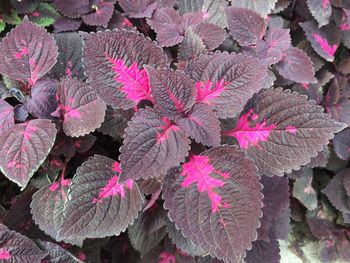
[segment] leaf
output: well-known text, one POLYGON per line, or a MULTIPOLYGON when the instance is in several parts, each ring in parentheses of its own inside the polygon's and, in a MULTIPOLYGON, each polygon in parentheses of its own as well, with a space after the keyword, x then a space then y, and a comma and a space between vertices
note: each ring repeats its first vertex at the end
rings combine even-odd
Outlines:
POLYGON ((194 244, 199 246, 212 255, 227 262, 240 262, 245 255, 247 249, 251 248, 251 242, 257 238, 256 229, 259 225, 259 219, 262 215, 261 211, 262 187, 258 182, 259 178, 256 174, 256 168, 251 160, 245 157, 245 153, 234 146, 220 146, 204 152, 200 155, 191 155, 189 161, 178 168, 174 168, 167 174, 163 188, 164 207, 169 210, 168 215, 171 221, 175 222, 176 228, 181 229, 183 235, 189 237, 194 244))
POLYGON ((194 103, 195 95, 195 86, 194 82, 181 71, 175 71, 171 69, 155 69, 148 66, 145 68, 148 75, 149 81, 156 106, 159 110, 162 116, 165 116, 171 119, 175 119, 176 117, 187 113, 192 107, 194 103))
POLYGON ((40 250, 33 241, 22 235, 14 231, 9 230, 4 224, 0 224, 0 260, 4 260, 6 262, 10 262, 33 263, 40 263, 43 258, 48 254, 40 250))
POLYGON ((64 120, 63 123, 63 130, 68 136, 75 137, 82 136, 94 131, 101 126, 105 116, 106 106, 101 99, 98 98, 95 92, 91 89, 89 85, 83 82, 67 77, 69 78, 62 79, 59 85, 58 95, 59 99, 59 108, 62 112, 64 120))
POLYGON ((14 107, 9 104, 4 100, 0 99, 0 133, 9 129, 14 126, 15 122, 14 119, 14 107))
POLYGON ((308 40, 311 44, 313 48, 320 56, 326 60, 331 62, 334 60, 334 56, 340 43, 340 33, 334 23, 331 23, 319 29, 317 26, 316 22, 312 21, 306 21, 308 22, 300 23, 300 25, 305 33, 308 40))
POLYGON ((47 27, 53 25, 55 22, 60 16, 60 15, 52 5, 48 3, 39 3, 37 8, 35 12, 33 12, 28 15, 28 19, 32 22, 37 24, 38 25, 43 27, 47 27))
POLYGON ((17 104, 14 108, 15 121, 16 120, 20 122, 25 122, 27 119, 29 114, 28 113, 25 108, 23 104, 17 104))
MULTIPOLYGON (((65 203, 67 202, 67 195, 69 186, 71 183, 71 179, 64 179, 62 178, 57 181, 41 189, 34 194, 30 205, 31 209, 31 214, 33 215, 33 219, 40 229, 57 241, 62 241, 58 234, 62 226, 65 219, 64 216, 65 203)), ((77 240, 65 240, 65 242, 81 246, 83 240, 75 239, 77 240)))
POLYGON ((332 14, 332 8, 331 4, 329 0, 307 0, 306 2, 309 9, 312 15, 316 20, 318 23, 319 27, 321 27, 328 24, 331 16, 332 14))
POLYGON ((55 21, 54 28, 54 32, 57 33, 67 31, 74 31, 78 30, 82 23, 82 21, 77 19, 72 19, 62 16, 55 21))
POLYGON ((49 260, 50 263, 84 263, 73 255, 67 250, 60 246, 54 243, 39 240, 38 242, 38 246, 49 254, 48 255, 44 260, 49 260))
POLYGON ((37 9, 38 5, 38 1, 28 0, 20 0, 22 1, 14 0, 10 0, 11 5, 14 7, 18 14, 27 14, 33 12, 37 9))
POLYGON ((216 52, 214 54, 202 55, 198 58, 190 62, 185 72, 192 79, 196 82, 195 86, 197 91, 196 102, 204 103, 212 107, 216 112, 219 117, 224 119, 229 117, 233 117, 240 113, 244 106, 243 106, 253 94, 259 91, 262 87, 262 83, 266 77, 267 71, 266 65, 259 63, 259 60, 243 54, 232 54, 216 52))
POLYGON ((24 189, 33 175, 43 162, 53 146, 57 132, 54 124, 48 120, 38 119, 36 120, 31 120, 28 122, 14 125, 12 128, 0 133, 0 165, 1 171, 7 178, 16 183, 24 189))
POLYGON ((119 4, 124 11, 124 13, 123 14, 131 18, 151 18, 153 12, 156 8, 157 7, 157 3, 153 0, 119 0, 119 4))
POLYGON ((85 72, 91 85, 92 89, 96 91, 101 99, 106 103, 114 107, 121 108, 125 110, 134 107, 142 100, 152 100, 147 74, 142 68, 144 64, 161 67, 167 67, 167 62, 166 57, 161 48, 157 47, 150 39, 146 38, 142 35, 131 31, 108 31, 90 35, 85 43, 84 53, 85 57, 84 63, 85 65, 85 72))
POLYGON ((226 37, 226 35, 225 30, 216 25, 208 23, 202 23, 198 25, 193 27, 194 32, 199 35, 205 45, 208 49, 208 50, 212 50, 217 48, 222 44, 226 37))
POLYGON ((58 11, 59 11, 65 16, 69 18, 76 18, 80 17, 83 14, 85 14, 91 11, 90 6, 89 0, 55 0, 54 4, 58 11))
POLYGON ((140 109, 134 116, 128 126, 123 144, 120 150, 121 154, 119 158, 123 172, 121 176, 120 181, 130 178, 137 180, 141 178, 146 179, 159 176, 165 174, 171 167, 179 165, 185 158, 188 154, 190 141, 179 127, 166 118, 161 116, 157 111, 148 107, 145 109, 140 109))
POLYGON ((348 128, 344 130, 335 135, 334 140, 333 138, 334 150, 338 157, 344 160, 349 160, 350 158, 350 129, 348 128))
POLYGON ((127 226, 133 222, 142 207, 143 199, 136 184, 131 179, 122 184, 118 183, 118 178, 120 174, 120 170, 119 163, 106 157, 98 155, 95 155, 87 160, 77 171, 70 186, 64 215, 65 219, 63 225, 60 230, 59 235, 63 240, 69 238, 77 238, 81 239, 90 238, 100 238, 108 236, 118 235, 125 230, 127 226))
POLYGON ((314 69, 312 63, 310 59, 303 51, 299 49, 294 47, 290 47, 284 52, 284 56, 280 62, 276 64, 276 68, 279 74, 286 78, 296 82, 303 83, 317 82, 314 76, 315 74, 314 69))
POLYGON ((45 29, 30 22, 25 18, 22 23, 10 32, 2 41, 0 45, 0 60, 4 62, 0 64, 0 73, 9 77, 15 80, 24 81, 28 81, 30 85, 35 85, 38 79, 44 76, 55 64, 58 56, 57 47, 53 38, 49 35, 45 29))
POLYGON ((254 11, 248 9, 242 8, 229 7, 225 9, 227 18, 228 28, 230 33, 234 40, 236 40, 241 46, 245 46, 256 45, 257 41, 262 39, 265 34, 266 30, 267 24, 266 20, 254 11))
POLYGON ((102 26, 106 28, 114 12, 114 3, 112 2, 105 2, 105 0, 98 0, 100 1, 96 1, 94 5, 92 5, 92 7, 93 11, 87 14, 82 15, 83 22, 91 26, 102 26))
POLYGON ((349 200, 349 198, 347 194, 344 186, 343 183, 344 178, 349 176, 349 169, 344 169, 339 172, 333 177, 329 183, 322 191, 328 198, 332 205, 338 210, 344 213, 350 213, 349 200))
POLYGON ((197 57, 201 54, 206 52, 206 47, 203 42, 200 36, 194 32, 190 27, 186 32, 183 40, 179 46, 178 56, 178 60, 181 62, 186 62, 197 57))
POLYGON ((308 210, 313 210, 317 208, 317 193, 313 187, 312 184, 313 177, 313 173, 312 169, 307 169, 304 173, 303 177, 300 178, 295 180, 293 190, 293 197, 297 198, 308 210))
POLYGON ((271 10, 273 10, 277 1, 278 0, 230 0, 233 7, 244 8, 246 8, 256 12, 266 19, 267 15, 271 13, 271 10))
POLYGON ((281 258, 278 240, 275 238, 269 242, 264 241, 262 240, 258 240, 253 242, 252 250, 249 251, 245 259, 245 262, 250 263, 257 263, 255 262, 264 263, 279 263, 281 258))
POLYGON ((58 103, 56 99, 56 94, 58 86, 58 82, 55 80, 39 80, 32 88, 30 97, 25 103, 25 109, 35 117, 37 118, 50 119, 52 118, 51 115, 58 107, 58 103))
POLYGON ((220 123, 216 115, 208 105, 201 103, 196 103, 193 107, 189 113, 182 117, 177 118, 175 122, 186 134, 192 138, 197 142, 207 146, 218 146, 220 143, 220 123))
POLYGON ((79 34, 75 32, 66 32, 68 33, 53 34, 58 47, 59 56, 56 65, 52 69, 49 74, 52 78, 59 79, 63 77, 74 77, 79 79, 83 81, 86 77, 83 70, 82 55, 83 41, 79 34))
POLYGON ((345 128, 345 124, 334 121, 328 114, 324 113, 322 108, 316 105, 314 101, 308 101, 305 96, 290 92, 290 90, 283 90, 279 88, 264 90, 256 95, 247 105, 237 122, 235 129, 223 133, 229 136, 234 137, 237 141, 241 148, 245 150, 249 157, 253 159, 258 168, 260 173, 270 176, 276 175, 281 176, 285 173, 289 173, 310 162, 311 158, 316 156, 336 133, 345 128))

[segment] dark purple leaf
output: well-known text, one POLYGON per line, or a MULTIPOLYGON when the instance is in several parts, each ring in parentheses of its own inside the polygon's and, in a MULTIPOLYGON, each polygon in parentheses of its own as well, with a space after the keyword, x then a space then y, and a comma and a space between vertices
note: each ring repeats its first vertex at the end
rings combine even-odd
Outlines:
POLYGON ((39 120, 31 120, 28 122, 14 125, 12 128, 0 133, 0 168, 4 175, 12 181, 16 183, 24 189, 33 175, 46 158, 54 143, 56 135, 55 125, 48 120, 37 119, 39 120))
POLYGON ((14 119, 14 107, 9 104, 4 100, 0 99, 0 133, 9 129, 14 126, 15 122, 14 119))
POLYGON ((252 249, 248 252, 246 257, 245 260, 246 263, 279 263, 281 258, 278 240, 275 238, 268 242, 262 240, 258 240, 253 242, 252 249))
POLYGON ((282 211, 280 216, 272 221, 272 229, 274 234, 277 239, 286 240, 288 239, 288 237, 290 229, 290 220, 291 222, 290 216, 291 218, 290 211, 290 207, 289 202, 282 211))
POLYGON ((234 40, 235 40, 242 46, 248 46, 256 44, 258 40, 261 40, 265 34, 266 30, 267 24, 266 20, 257 13, 248 9, 242 8, 226 7, 226 12, 228 27, 230 33, 234 40))
POLYGON ((59 79, 66 76, 73 77, 83 80, 86 78, 83 71, 82 62, 82 54, 83 42, 81 38, 78 33, 72 32, 67 33, 55 34, 54 35, 58 48, 59 56, 56 65, 52 69, 49 74, 52 78, 59 79))
POLYGON ((142 100, 148 100, 153 101, 149 84, 148 76, 142 67, 146 64, 156 67, 156 66, 163 67, 167 66, 167 61, 162 49, 158 47, 149 39, 140 34, 130 31, 108 31, 90 35, 85 43, 85 70, 92 87, 106 103, 118 108, 129 109, 135 106, 142 100))
POLYGON ((69 136, 76 137, 85 135, 95 130, 101 126, 105 116, 106 106, 101 99, 98 98, 95 92, 91 89, 89 85, 76 79, 66 78, 61 80, 58 91, 59 103, 59 108, 63 115, 64 120, 63 123, 63 131, 69 136))
POLYGON ((349 160, 350 158, 350 129, 348 128, 344 130, 335 135, 334 140, 333 138, 334 150, 338 157, 344 160, 349 160))
POLYGON ((53 117, 51 117, 51 113, 55 111, 58 107, 58 103, 56 99, 56 94, 58 86, 58 82, 55 80, 40 80, 33 86, 31 91, 31 95, 28 101, 26 101, 25 106, 26 110, 30 113, 37 118, 45 118, 49 119, 53 117))
POLYGON ((270 15, 271 10, 273 10, 277 1, 278 0, 230 0, 233 7, 246 8, 254 11, 261 15, 261 16, 265 18, 269 13, 270 15))
POLYGON ((35 11, 38 5, 39 0, 10 0, 11 5, 15 8, 18 14, 27 14, 31 13, 35 11))
POLYGON ((57 47, 53 38, 49 35, 45 29, 30 22, 25 18, 22 23, 10 32, 2 41, 0 45, 0 61, 3 61, 0 65, 0 73, 9 77, 15 80, 26 81, 31 85, 35 85, 38 79, 45 75, 55 64, 58 56, 57 47))
POLYGON ((259 225, 259 217, 261 217, 262 197, 261 191, 262 187, 256 174, 256 168, 251 160, 246 158, 244 152, 233 146, 221 146, 204 152, 200 155, 191 155, 190 160, 179 168, 173 169, 166 175, 166 180, 163 191, 164 207, 169 210, 169 218, 176 224, 176 228, 181 229, 183 235, 189 237, 194 244, 199 246, 212 255, 227 262, 231 261, 240 262, 245 255, 247 249, 251 248, 251 242, 257 238, 256 229, 259 225))
POLYGON ((114 12, 114 3, 112 2, 103 2, 106 0, 98 0, 97 3, 92 6, 93 11, 87 14, 83 15, 82 16, 83 22, 91 26, 100 26, 107 27, 109 20, 111 19, 114 12))
POLYGON ((132 178, 136 180, 141 178, 146 179, 159 176, 165 174, 171 167, 179 165, 185 158, 188 154, 190 141, 179 127, 166 118, 161 116, 158 112, 151 108, 146 108, 138 111, 129 123, 123 144, 120 150, 121 153, 120 157, 121 165, 123 171, 121 179, 132 178))
POLYGON ((68 196, 68 200, 65 205, 64 222, 59 233, 61 239, 74 238, 100 238, 108 236, 119 235, 130 224, 134 221, 142 207, 143 199, 136 184, 130 179, 122 184, 118 183, 118 179, 121 171, 118 162, 103 156, 95 155, 87 160, 77 171, 69 188, 68 196))
POLYGON ((196 142, 201 143, 208 146, 218 146, 220 143, 220 123, 216 115, 209 106, 203 103, 196 103, 188 113, 184 116, 179 117, 175 121, 179 126, 189 137, 193 138, 196 142))
POLYGON ((84 263, 73 255, 67 250, 60 246, 54 243, 39 240, 37 243, 40 248, 48 253, 48 256, 44 259, 42 263, 46 262, 46 260, 51 263, 84 263))
POLYGON ((40 263, 43 258, 48 254, 40 250, 35 243, 26 237, 14 231, 12 231, 5 226, 0 223, 0 260, 4 262, 25 263, 40 263))
POLYGON ((331 4, 329 0, 307 0, 306 2, 311 13, 318 23, 319 27, 321 27, 328 24, 331 16, 332 14, 332 8, 331 4))
POLYGON ((184 74, 184 72, 179 70, 175 71, 171 69, 155 69, 151 67, 147 66, 145 68, 148 74, 149 82, 156 106, 159 110, 162 115, 167 117, 171 119, 174 119, 179 116, 188 112, 192 107, 194 103, 195 97, 195 85, 194 81, 184 74))
POLYGON ((131 18, 151 18, 154 10, 156 9, 157 5, 156 1, 154 0, 119 0, 119 4, 123 10, 124 12, 123 14, 131 18))
POLYGON ((82 23, 82 21, 80 20, 71 19, 66 17, 61 16, 63 17, 58 18, 55 23, 54 26, 54 32, 56 33, 68 31, 74 31, 78 30, 82 23))
POLYGON ((345 124, 334 121, 328 114, 324 113, 322 108, 316 105, 314 101, 308 101, 304 95, 300 95, 279 88, 264 90, 256 95, 248 104, 238 120, 235 129, 223 133, 235 138, 242 149, 246 151, 249 157, 253 159, 260 172, 269 176, 277 175, 282 176, 285 172, 289 173, 310 162, 312 157, 316 156, 336 133, 345 128, 345 124))
POLYGON ((208 23, 202 23, 192 28, 194 29, 194 34, 195 33, 199 36, 205 45, 208 49, 208 50, 212 50, 218 48, 221 43, 225 40, 226 36, 225 30, 216 25, 208 23))
POLYGON ((161 183, 160 179, 155 178, 151 178, 151 179, 144 180, 140 180, 139 182, 139 186, 140 192, 146 195, 150 195, 153 194, 161 189, 161 183))
POLYGON ((197 92, 196 101, 207 104, 215 110, 220 118, 234 117, 243 109, 244 105, 253 94, 259 91, 262 87, 262 83, 265 78, 267 73, 267 69, 265 65, 261 63, 255 58, 241 54, 230 54, 217 52, 213 54, 203 55, 192 61, 184 71, 197 83, 195 84, 197 92))
POLYGON ((58 10, 65 16, 71 18, 77 18, 81 16, 83 14, 85 14, 91 11, 90 6, 89 0, 55 0, 54 4, 57 9, 58 10))
POLYGON ((293 185, 293 197, 297 199, 309 210, 313 210, 318 207, 317 206, 317 193, 313 187, 312 185, 313 175, 313 170, 311 169, 305 169, 304 173, 302 177, 298 179, 296 179, 293 185))
POLYGON ((300 24, 305 33, 308 40, 311 44, 313 48, 320 56, 328 61, 333 61, 335 53, 340 43, 340 33, 334 23, 331 23, 319 29, 317 26, 316 22, 312 21, 308 21, 300 24))

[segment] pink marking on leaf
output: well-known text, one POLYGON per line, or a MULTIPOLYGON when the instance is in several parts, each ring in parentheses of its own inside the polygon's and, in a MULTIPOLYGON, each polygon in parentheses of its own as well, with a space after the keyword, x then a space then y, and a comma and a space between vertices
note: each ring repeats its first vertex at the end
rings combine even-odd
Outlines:
POLYGON ((206 82, 196 82, 195 86, 197 91, 196 96, 196 101, 199 102, 205 103, 209 105, 213 104, 212 103, 211 100, 216 98, 223 92, 226 85, 224 79, 221 79, 220 81, 216 83, 214 88, 210 88, 214 85, 213 84, 210 80, 206 82))
POLYGON ((130 179, 126 181, 125 184, 126 187, 131 190, 132 189, 134 184, 133 180, 130 179))
POLYGON ((313 33, 313 35, 314 39, 318 42, 322 49, 330 56, 334 56, 335 53, 337 49, 337 45, 335 44, 334 43, 331 47, 329 44, 327 40, 323 38, 319 35, 315 33, 313 33))
POLYGON ((112 171, 120 173, 122 173, 121 166, 120 168, 120 163, 116 161, 113 163, 112 171))
POLYGON ((56 191, 59 187, 59 183, 58 182, 54 182, 49 188, 50 191, 52 192, 56 191))
POLYGON ((86 254, 82 251, 79 251, 78 254, 78 259, 82 261, 85 261, 87 258, 86 254))
POLYGON ((322 8, 325 9, 330 5, 330 0, 322 0, 322 8))
POLYGON ((66 72, 67 76, 71 76, 72 74, 72 70, 70 68, 66 68, 66 72))
POLYGON ((129 20, 126 18, 125 18, 122 23, 123 26, 129 27, 133 27, 133 24, 129 21, 131 20, 129 20))
POLYGON ((302 83, 302 87, 306 90, 310 89, 309 88, 309 84, 307 83, 302 83))
MULTIPOLYGON (((223 133, 229 136, 235 137, 239 144, 242 149, 247 149, 252 146, 258 145, 259 142, 263 142, 267 140, 272 130, 276 129, 276 125, 272 124, 266 127, 266 120, 261 123, 257 123, 251 127, 250 124, 250 120, 253 120, 252 116, 254 116, 252 108, 249 112, 241 116, 238 121, 235 129, 227 131, 223 133)), ((256 117, 253 118, 256 120, 256 117)))
POLYGON ((183 164, 183 170, 180 175, 185 177, 183 183, 182 181, 181 187, 186 188, 192 184, 196 184, 199 192, 206 192, 211 202, 212 212, 217 212, 219 207, 222 206, 221 201, 221 196, 213 190, 216 188, 220 188, 225 184, 222 180, 211 177, 210 174, 215 173, 220 175, 225 178, 227 178, 231 175, 216 170, 209 162, 209 158, 207 156, 203 156, 191 155, 189 162, 183 164))
POLYGON ((290 133, 295 134, 296 134, 297 130, 297 128, 293 126, 290 125, 286 127, 285 130, 290 133))
POLYGON ((81 117, 81 116, 80 112, 76 109, 71 108, 70 106, 66 106, 62 104, 60 104, 59 107, 63 112, 66 117, 71 118, 80 119, 81 117))
POLYGON ((173 124, 168 118, 164 117, 162 119, 165 124, 164 126, 161 126, 158 128, 162 129, 162 132, 158 133, 157 136, 157 142, 160 143, 163 141, 168 139, 168 135, 170 131, 174 131, 174 132, 179 130, 179 127, 173 124))
POLYGON ((93 201, 93 203, 102 203, 103 199, 110 197, 115 196, 119 194, 122 198, 125 196, 125 192, 123 184, 118 184, 118 176, 116 175, 109 180, 107 185, 99 192, 98 198, 94 198, 93 201))
POLYGON ((158 263, 175 263, 175 256, 172 254, 166 251, 162 252, 159 256, 159 259, 158 263))
POLYGON ((344 23, 340 25, 339 28, 341 31, 349 31, 350 30, 350 26, 346 23, 344 23))
POLYGON ((39 17, 40 15, 41 14, 37 11, 34 12, 30 14, 34 17, 39 17))
POLYGON ((150 100, 154 105, 154 101, 152 96, 151 89, 149 83, 148 75, 144 69, 138 69, 138 65, 136 62, 132 63, 130 67, 126 66, 124 61, 121 59, 116 60, 110 57, 106 54, 107 58, 113 65, 113 69, 115 73, 115 80, 124 86, 120 90, 127 95, 127 99, 129 99, 137 103, 143 100, 150 100))
POLYGON ((166 91, 167 92, 169 97, 174 104, 178 112, 183 112, 184 107, 184 103, 176 98, 176 97, 168 87, 164 87, 166 91))
POLYGON ((0 260, 8 260, 12 257, 11 256, 10 252, 5 249, 1 248, 0 251, 0 260))
POLYGON ((29 52, 28 48, 22 48, 21 51, 16 53, 15 56, 17 59, 21 59, 23 55, 28 55, 29 53, 29 52))

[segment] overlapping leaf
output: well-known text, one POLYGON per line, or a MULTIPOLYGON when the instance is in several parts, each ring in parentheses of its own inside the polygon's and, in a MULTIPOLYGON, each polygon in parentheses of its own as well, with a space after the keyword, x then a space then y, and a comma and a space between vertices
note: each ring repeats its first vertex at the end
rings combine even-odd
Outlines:
POLYGON ((191 155, 189 162, 185 163, 181 167, 172 169, 166 176, 166 181, 163 189, 164 207, 169 210, 168 215, 185 236, 189 237, 194 244, 199 246, 212 255, 227 262, 239 262, 245 256, 246 250, 251 247, 251 242, 257 238, 256 229, 259 225, 259 217, 261 217, 262 197, 261 191, 262 187, 256 174, 256 168, 251 160, 246 158, 244 152, 233 146, 221 146, 204 152, 200 155, 191 155))
POLYGON ((40 263, 42 259, 46 257, 47 253, 40 250, 35 243, 26 237, 14 231, 9 230, 7 227, 0 223, 0 260, 4 262, 10 262, 33 263, 40 263))
POLYGON ((118 162, 103 156, 95 155, 79 167, 72 181, 68 194, 68 200, 66 204, 64 216, 65 218, 63 225, 59 232, 60 238, 64 239, 79 238, 100 238, 114 235, 118 235, 125 230, 128 225, 132 223, 137 216, 142 206, 143 199, 136 184, 131 179, 122 184, 118 183, 118 179, 121 171, 118 162))
POLYGON ((230 0, 233 7, 246 8, 254 11, 261 15, 263 17, 267 17, 267 16, 274 8, 277 1, 278 0, 230 0))
POLYGON ((199 35, 197 35, 190 27, 186 32, 183 40, 179 46, 178 57, 178 61, 187 63, 186 62, 197 57, 202 53, 206 53, 206 48, 202 40, 199 35))
POLYGON ((38 79, 45 75, 55 64, 58 56, 57 47, 53 38, 49 35, 45 29, 30 22, 25 18, 22 23, 10 32, 2 41, 0 45, 0 61, 3 61, 0 65, 0 73, 9 77, 15 80, 23 81, 27 81, 29 84, 34 85, 38 79))
POLYGON ((108 23, 112 17, 112 16, 114 12, 114 3, 115 1, 95 0, 93 5, 92 6, 93 11, 87 14, 82 15, 82 18, 84 22, 88 25, 93 26, 100 26, 107 27, 108 23))
POLYGON ((48 253, 48 256, 44 259, 44 263, 46 259, 47 260, 51 263, 84 263, 73 255, 67 250, 60 246, 54 243, 49 242, 41 240, 37 242, 39 247, 48 253))
POLYGON ((0 133, 9 129, 15 124, 14 121, 14 108, 4 100, 0 99, 0 133))
POLYGON ((319 27, 321 27, 328 24, 331 16, 332 14, 332 8, 331 4, 329 0, 307 0, 307 4, 309 9, 311 13, 318 23, 319 27))
POLYGON ((228 24, 228 28, 233 39, 237 41, 241 46, 248 46, 256 44, 257 41, 262 39, 265 34, 266 30, 267 24, 266 20, 257 13, 251 10, 243 8, 238 8, 230 7, 226 9, 226 13, 228 24))
POLYGON ((301 165, 305 165, 310 162, 311 158, 316 156, 336 133, 344 129, 346 125, 332 120, 328 114, 324 113, 322 108, 316 105, 314 101, 308 101, 305 96, 290 92, 290 90, 283 90, 278 88, 265 90, 256 95, 248 105, 238 120, 235 129, 225 132, 225 134, 235 138, 242 149, 246 151, 248 156, 252 158, 258 167, 260 172, 269 176, 277 175, 282 176, 285 172, 289 173, 293 170, 298 170, 301 165))
POLYGON ((54 28, 54 32, 56 33, 68 31, 74 31, 78 30, 82 23, 82 21, 78 19, 72 19, 62 16, 55 21, 54 28))
POLYGON ((90 10, 90 1, 88 0, 55 0, 54 6, 63 14, 67 17, 72 18, 77 18, 84 14, 88 13, 90 10))
POLYGON ((297 198, 308 210, 314 210, 317 206, 317 193, 313 187, 312 185, 313 173, 312 169, 307 169, 301 178, 295 180, 293 190, 293 197, 297 198))
POLYGON ((56 135, 56 130, 55 125, 48 120, 38 119, 40 120, 31 120, 28 122, 14 125, 12 128, 0 133, 0 167, 3 174, 12 181, 16 183, 24 189, 29 181, 36 171, 46 158, 54 143, 56 135))
POLYGON ((62 79, 59 85, 58 95, 59 101, 59 108, 63 115, 64 120, 63 123, 63 131, 69 136, 76 137, 88 134, 101 126, 105 116, 106 106, 102 100, 97 97, 96 93, 92 90, 88 84, 68 77, 69 78, 62 79))
POLYGON ((32 88, 30 98, 26 101, 25 105, 25 109, 34 116, 38 118, 48 118, 46 119, 52 118, 51 115, 58 107, 58 103, 56 99, 56 94, 58 86, 58 82, 55 80, 39 80, 32 88))
POLYGON ((245 261, 247 263, 257 263, 255 262, 264 263, 279 263, 281 258, 279 244, 276 238, 275 238, 268 242, 262 240, 258 240, 253 242, 252 250, 249 251, 246 256, 245 261))
POLYGON ((123 145, 120 150, 121 154, 120 156, 121 166, 123 170, 122 177, 124 181, 127 178, 132 178, 136 180, 142 178, 147 179, 147 178, 159 176, 166 173, 171 167, 179 165, 184 160, 188 153, 190 141, 179 127, 166 118, 161 116, 157 111, 151 108, 146 108, 138 111, 128 125, 123 145))
POLYGON ((155 0, 119 0, 119 4, 124 11, 124 15, 125 15, 132 18, 145 18, 143 17, 149 18, 151 17, 153 12, 156 8, 157 4, 155 0))
POLYGON ((163 67, 167 66, 166 58, 161 49, 154 44, 151 40, 146 38, 140 34, 130 31, 116 31, 112 32, 108 31, 90 35, 87 40, 84 47, 86 73, 91 86, 106 103, 118 108, 127 109, 134 107, 142 100, 152 100, 147 74, 142 67, 146 64, 156 67, 163 67))
POLYGON ((338 157, 344 160, 346 160, 350 159, 350 129, 348 128, 335 135, 334 140, 333 138, 334 150, 338 157))
POLYGON ((212 107, 220 118, 235 117, 243 108, 243 106, 253 94, 259 91, 262 87, 263 80, 265 79, 267 72, 266 66, 257 59, 243 54, 231 54, 217 52, 213 54, 203 55, 192 61, 188 66, 185 71, 191 78, 196 81, 196 88, 197 90, 196 101, 207 104, 212 107))

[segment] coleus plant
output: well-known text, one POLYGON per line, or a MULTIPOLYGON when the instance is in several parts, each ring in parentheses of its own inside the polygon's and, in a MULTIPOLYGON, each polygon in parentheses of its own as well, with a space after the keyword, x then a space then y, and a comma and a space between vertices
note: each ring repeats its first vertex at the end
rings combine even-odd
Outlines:
MULTIPOLYGON (((11 209, 0 213, 0 260, 11 262, 112 262, 126 258, 131 262, 280 262, 280 241, 288 238, 290 219, 299 220, 294 211, 303 206, 309 210, 307 224, 315 238, 332 238, 332 253, 320 248, 320 257, 350 259, 346 254, 348 229, 333 226, 323 213, 326 201, 319 208, 316 190, 320 189, 343 218, 345 226, 350 223, 348 169, 328 168, 336 174, 329 182, 314 186, 313 167, 325 167, 331 157, 349 160, 349 79, 349 62, 344 59, 348 54, 349 7, 346 1, 238 1, 213 0, 193 1, 181 0, 117 1, 75 1, 57 0, 52 4, 63 16, 56 21, 54 32, 73 31, 52 34, 32 22, 29 15, 2 39, 0 45, 0 73, 4 79, 0 86, 0 168, 3 175, 19 186, 24 193, 12 200, 11 209), (327 235, 318 232, 315 224, 331 224, 327 235), (279 12, 294 20, 287 28, 279 12), (334 152, 329 153, 327 145, 334 136, 334 152), (94 27, 81 28, 81 22, 101 29, 90 32, 94 27), (337 53, 345 54, 337 67, 337 53)), ((22 15, 37 12, 41 1, 25 1, 13 5, 22 15)), ((3 198, 16 191, 6 180, 4 185, 11 189, 3 198)))

